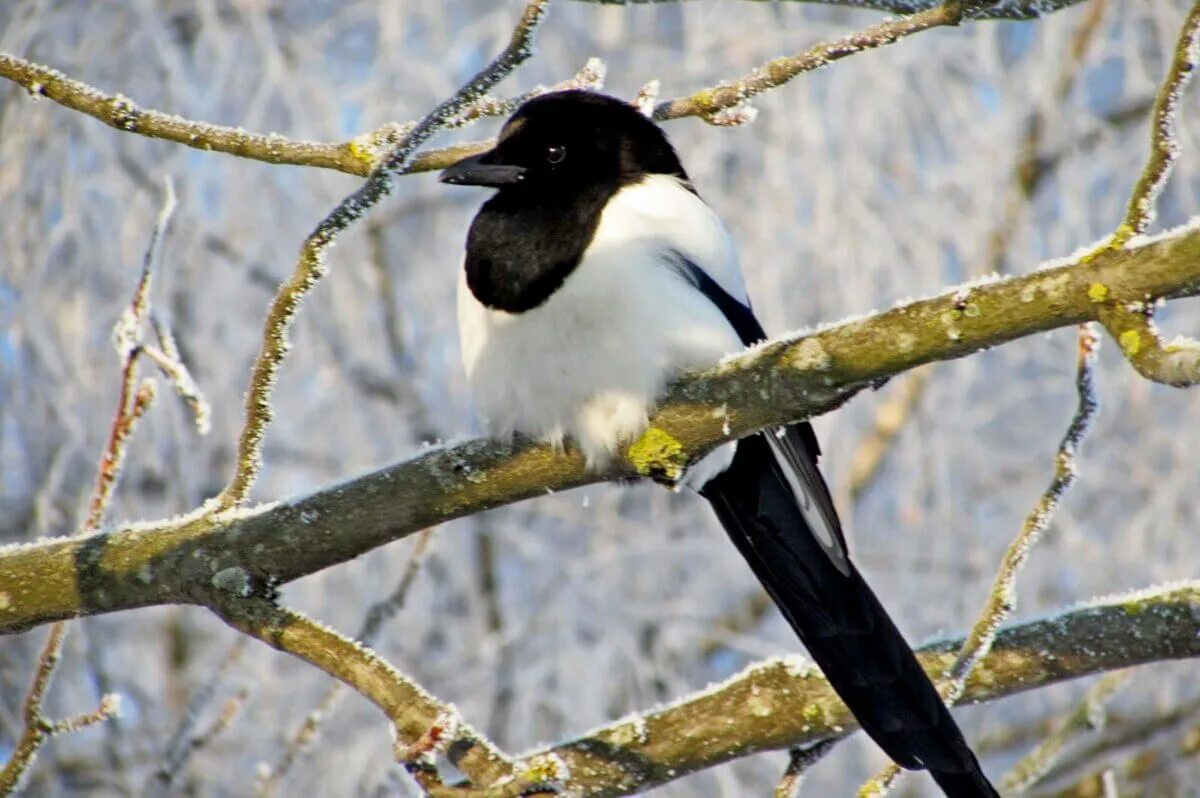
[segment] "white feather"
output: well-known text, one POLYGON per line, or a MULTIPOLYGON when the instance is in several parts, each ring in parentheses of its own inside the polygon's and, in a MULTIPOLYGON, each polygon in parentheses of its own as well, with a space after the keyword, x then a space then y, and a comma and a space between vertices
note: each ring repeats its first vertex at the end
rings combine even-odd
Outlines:
MULTIPOLYGON (((706 204, 672 177, 652 176, 620 190, 606 205, 592 242, 579 265, 546 303, 517 315, 486 308, 475 299, 460 272, 458 315, 464 365, 481 418, 491 434, 504 437, 517 430, 559 445, 567 435, 577 443, 592 468, 604 464, 622 444, 635 440, 646 427, 655 402, 671 378, 684 370, 714 365, 724 354, 742 349, 742 341, 717 307, 685 280, 662 256, 674 249, 702 267, 726 291, 743 302, 746 294, 734 247, 721 222, 706 204)), ((725 445, 692 469, 687 482, 697 486, 727 467, 734 447, 725 445)))

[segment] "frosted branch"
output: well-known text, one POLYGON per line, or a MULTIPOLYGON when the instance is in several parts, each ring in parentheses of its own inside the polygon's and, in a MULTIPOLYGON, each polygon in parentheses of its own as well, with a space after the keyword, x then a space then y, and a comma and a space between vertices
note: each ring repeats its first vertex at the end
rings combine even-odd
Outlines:
POLYGON ((220 585, 233 582, 264 596, 275 586, 359 556, 366 551, 450 519, 584 484, 674 471, 724 441, 834 409, 860 389, 928 362, 954 359, 1019 338, 1095 319, 1100 310, 1088 292, 1098 280, 1126 294, 1166 299, 1200 295, 1200 227, 1190 225, 1130 248, 1100 252, 1082 269, 1078 258, 1045 266, 1025 276, 981 282, 804 335, 786 336, 729 358, 715 368, 682 378, 672 387, 651 422, 655 437, 670 444, 619 457, 603 472, 585 471, 582 455, 517 438, 511 443, 477 440, 433 450, 344 483, 284 502, 221 515, 201 514, 147 524, 133 524, 78 539, 60 539, 0 549, 0 632, 10 632, 65 618, 164 603, 209 603, 220 585))
MULTIPOLYGON (((273 133, 264 135, 234 127, 220 126, 142 107, 123 94, 106 92, 53 69, 0 51, 0 76, 24 87, 32 96, 43 97, 90 116, 118 130, 174 142, 205 151, 219 152, 264 162, 325 168, 365 177, 377 167, 382 153, 390 152, 412 129, 411 125, 391 124, 342 142, 329 143, 292 139, 273 133)), ((943 3, 908 0, 855 1, 834 0, 834 4, 854 6, 917 16, 884 23, 836 41, 819 45, 799 55, 771 62, 732 85, 721 85, 658 105, 654 118, 664 120, 695 116, 712 120, 745 119, 735 112, 748 96, 782 84, 799 74, 860 51, 882 46, 919 30, 976 19, 1030 19, 1060 10, 1082 0, 1009 0, 997 3, 978 0, 953 0, 943 3), (734 87, 741 85, 749 93, 742 97, 734 87)), ((428 150, 414 156, 393 174, 399 175, 438 170, 491 147, 495 141, 487 140, 428 150)), ((515 103, 484 96, 469 104, 447 126, 459 126, 476 118, 507 112, 515 103)), ((594 75, 595 65, 589 62, 576 77, 561 85, 597 86, 604 74, 594 75)))
MULTIPOLYGON (((1025 20, 1036 19, 1079 3, 1085 0, 1002 0, 993 2, 963 2, 964 18, 978 20, 1025 20)), ((911 14, 930 9, 942 4, 940 0, 784 0, 788 2, 839 6, 897 14, 911 14)), ((679 0, 576 0, 580 2, 613 5, 679 2, 679 0)), ((755 0, 759 2, 778 2, 778 0, 755 0)))
POLYGON ((318 225, 305 241, 291 278, 280 287, 268 312, 260 351, 253 368, 245 405, 245 423, 239 440, 234 474, 213 505, 213 511, 227 510, 245 502, 261 466, 262 444, 272 417, 271 396, 279 370, 288 350, 287 334, 303 299, 327 271, 326 251, 336 238, 391 192, 394 176, 407 168, 416 150, 437 132, 451 123, 530 56, 533 36, 544 15, 548 0, 529 0, 506 48, 488 65, 408 131, 381 160, 360 188, 345 198, 318 225))
POLYGON ((512 764, 480 734, 459 719, 448 725, 446 718, 458 718, 453 709, 439 702, 370 649, 294 611, 279 607, 269 600, 226 593, 211 608, 231 626, 277 649, 306 661, 351 687, 382 710, 394 727, 399 748, 413 752, 408 764, 416 763, 427 752, 414 749, 436 729, 442 730, 434 735, 437 750, 447 755, 454 765, 475 781, 490 784, 512 776, 512 764))
MULTIPOLYGON (((305 718, 289 740, 282 754, 276 763, 260 775, 256 781, 256 795, 265 798, 275 794, 301 754, 310 748, 317 738, 322 721, 335 709, 344 693, 343 682, 334 682, 317 705, 305 718)), ((386 597, 369 608, 355 639, 364 645, 372 645, 384 624, 398 613, 403 606, 422 563, 433 529, 422 531, 409 555, 405 568, 394 590, 386 597)))
POLYGON ((818 44, 795 56, 776 58, 735 81, 699 91, 689 96, 660 103, 655 109, 652 118, 659 121, 695 116, 713 124, 726 125, 739 123, 737 114, 751 97, 783 85, 801 74, 815 70, 852 55, 891 44, 905 37, 936 27, 959 24, 964 18, 964 9, 973 4, 968 0, 961 2, 944 2, 926 10, 881 23, 833 41, 818 44))
MULTIPOLYGON (((944 700, 951 706, 960 700, 971 672, 990 650, 1001 627, 1015 611, 1017 598, 1016 581, 1018 573, 1028 558, 1030 550, 1048 526, 1061 498, 1077 479, 1076 454, 1098 408, 1098 399, 1094 382, 1094 363, 1099 341, 1090 325, 1082 325, 1079 331, 1076 374, 1077 408, 1056 451, 1052 479, 1003 556, 986 601, 955 660, 938 686, 944 700)), ((886 794, 900 774, 900 769, 893 761, 859 790, 859 798, 875 798, 886 794)))
MULTIPOLYGON (((138 385, 137 367, 144 327, 150 308, 150 284, 161 255, 162 243, 176 204, 172 182, 166 180, 162 207, 157 217, 143 260, 143 266, 128 306, 114 327, 113 341, 121 362, 121 380, 116 411, 97 468, 97 474, 81 534, 95 532, 102 524, 120 475, 129 439, 136 423, 154 399, 153 382, 145 381, 138 385)), ((23 730, 0 775, 0 797, 13 794, 42 744, 51 736, 77 730, 106 720, 118 711, 116 696, 105 696, 96 710, 54 723, 47 720, 41 707, 60 658, 67 629, 66 620, 59 620, 52 627, 40 654, 33 679, 23 705, 23 730)))
MULTIPOLYGON (((1157 200, 1169 177, 1179 153, 1179 146, 1175 131, 1179 99, 1200 60, 1200 1, 1193 6, 1185 21, 1167 74, 1159 90, 1152 115, 1150 156, 1132 192, 1123 221, 1102 248, 1119 248, 1127 246, 1136 236, 1145 234, 1155 217, 1157 200)), ((1092 286, 1093 300, 1103 307, 1099 317, 1106 329, 1118 342, 1125 357, 1142 376, 1150 380, 1177 387, 1187 387, 1200 383, 1200 341, 1181 337, 1169 342, 1163 341, 1153 323, 1154 303, 1142 296, 1115 291, 1101 280, 1092 286)))
MULTIPOLYGON (((758 663, 726 681, 640 717, 623 719, 545 750, 561 757, 572 774, 571 787, 583 796, 616 796, 633 794, 700 770, 757 752, 809 745, 840 737, 856 726, 852 716, 816 669, 785 659, 758 663)), ((988 701, 1082 676, 1165 659, 1200 656, 1200 583, 1185 583, 1150 591, 1109 598, 1048 618, 1004 628, 967 683, 963 698, 968 703, 988 701)), ((960 639, 924 646, 917 653, 923 667, 935 678, 953 663, 964 641, 960 639)))

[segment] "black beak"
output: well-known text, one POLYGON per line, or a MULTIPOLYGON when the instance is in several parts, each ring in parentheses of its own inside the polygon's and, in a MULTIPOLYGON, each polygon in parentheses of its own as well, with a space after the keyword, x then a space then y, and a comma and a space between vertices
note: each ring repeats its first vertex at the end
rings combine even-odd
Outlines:
POLYGON ((479 155, 469 157, 457 162, 443 171, 440 176, 440 182, 456 185, 466 185, 485 186, 498 188, 520 182, 524 177, 525 171, 523 167, 494 162, 497 157, 495 150, 490 150, 479 155))

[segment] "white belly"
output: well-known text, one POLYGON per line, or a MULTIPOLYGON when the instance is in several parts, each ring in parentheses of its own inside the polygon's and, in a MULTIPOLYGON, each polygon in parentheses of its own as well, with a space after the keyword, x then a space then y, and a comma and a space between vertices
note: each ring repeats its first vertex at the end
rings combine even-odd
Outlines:
POLYGON ((741 341, 719 309, 660 257, 648 253, 680 252, 706 270, 725 290, 741 301, 746 296, 731 241, 711 209, 672 178, 652 177, 622 190, 608 204, 582 262, 541 306, 517 315, 486 308, 474 298, 460 269, 458 317, 464 364, 480 417, 491 434, 503 436, 519 431, 560 445, 567 435, 577 443, 592 467, 600 464, 643 432, 655 402, 671 379, 684 370, 712 366, 725 354, 742 349, 741 341))
POLYGON ((739 339, 719 311, 669 268, 652 262, 605 263, 603 279, 594 279, 591 267, 603 266, 591 260, 575 272, 543 305, 519 315, 491 310, 479 304, 460 277, 458 311, 464 363, 479 414, 490 434, 505 436, 516 430, 560 445, 565 435, 575 440, 592 466, 604 463, 624 443, 632 442, 645 428, 655 402, 671 378, 683 370, 711 366, 724 354, 742 348, 739 339))

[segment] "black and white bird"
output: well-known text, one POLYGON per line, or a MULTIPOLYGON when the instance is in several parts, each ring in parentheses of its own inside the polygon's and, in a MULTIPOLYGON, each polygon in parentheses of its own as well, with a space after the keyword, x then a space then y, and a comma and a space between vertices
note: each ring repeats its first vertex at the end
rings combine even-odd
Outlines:
MULTIPOLYGON (((560 445, 569 437, 593 466, 600 466, 647 429, 649 415, 670 380, 684 371, 712 366, 723 356, 766 338, 751 309, 733 244, 721 221, 699 196, 662 130, 627 102, 587 91, 567 91, 543 95, 524 103, 504 125, 494 149, 456 163, 441 174, 442 182, 497 188, 470 225, 458 294, 458 319, 464 363, 479 413, 492 435, 523 433, 560 445)), ((947 796, 997 796, 951 715, 905 641, 849 557, 837 513, 817 465, 819 446, 809 423, 798 423, 752 436, 717 449, 688 470, 682 482, 708 500, 737 548, 865 731, 902 767, 928 770, 947 796)))

